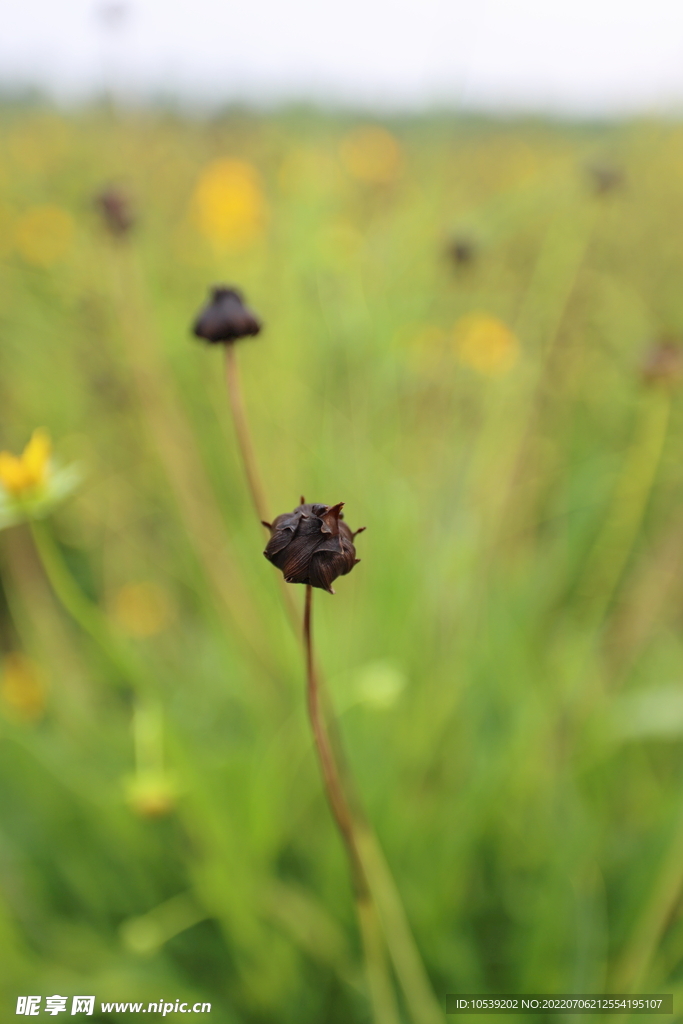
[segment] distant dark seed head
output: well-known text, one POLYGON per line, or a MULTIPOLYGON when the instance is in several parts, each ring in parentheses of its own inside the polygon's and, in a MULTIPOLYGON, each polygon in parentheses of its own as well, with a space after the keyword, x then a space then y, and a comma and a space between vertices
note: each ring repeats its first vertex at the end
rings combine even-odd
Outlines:
POLYGON ((593 190, 596 195, 605 195, 618 190, 624 185, 624 173, 620 167, 607 163, 599 162, 589 165, 586 169, 590 179, 593 190))
POLYGON ((121 188, 114 186, 108 186, 95 196, 95 204, 100 213, 106 227, 111 234, 117 237, 121 237, 129 233, 135 224, 136 218, 131 206, 130 198, 121 188))
POLYGON ((264 524, 271 530, 271 537, 264 552, 265 557, 283 572, 286 582, 306 584, 334 593, 331 584, 339 576, 349 573, 357 562, 354 538, 362 529, 352 532, 343 519, 342 512, 343 502, 333 506, 322 504, 307 504, 303 502, 293 512, 280 515, 270 524, 264 524))
POLYGON ((642 380, 648 385, 669 388, 678 386, 683 379, 683 345, 681 339, 665 336, 656 341, 647 351, 641 365, 640 371, 642 380))
POLYGON ((455 236, 449 243, 447 249, 447 254, 454 263, 458 265, 465 265, 473 262, 477 255, 477 248, 476 243, 472 239, 465 236, 455 236))
POLYGON ((210 343, 229 343, 246 336, 255 335, 261 331, 262 323, 252 310, 244 304, 242 294, 236 289, 225 286, 216 286, 211 289, 210 300, 198 315, 193 327, 194 334, 210 343))

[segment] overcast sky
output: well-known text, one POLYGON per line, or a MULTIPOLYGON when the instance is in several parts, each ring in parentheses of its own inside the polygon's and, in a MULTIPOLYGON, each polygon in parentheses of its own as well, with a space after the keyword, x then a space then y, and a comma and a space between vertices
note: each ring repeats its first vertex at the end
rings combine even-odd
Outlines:
POLYGON ((187 98, 220 102, 231 97, 275 100, 297 97, 410 108, 441 101, 458 106, 604 113, 660 109, 683 110, 683 0, 335 0, 130 0, 119 18, 115 4, 87 0, 0 0, 0 85, 38 83, 65 98, 107 86, 132 95, 168 91, 187 98))

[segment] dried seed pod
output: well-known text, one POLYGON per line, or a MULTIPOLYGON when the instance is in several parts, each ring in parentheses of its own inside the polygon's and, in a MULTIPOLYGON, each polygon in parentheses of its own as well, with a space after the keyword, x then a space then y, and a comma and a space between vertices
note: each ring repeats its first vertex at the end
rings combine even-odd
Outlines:
POLYGON ((663 337, 649 348, 641 364, 641 377, 646 384, 667 387, 674 387, 680 384, 683 377, 683 346, 680 339, 668 337, 663 337))
POLYGON ((624 174, 620 167, 606 163, 598 162, 589 165, 586 169, 591 181, 593 190, 596 195, 605 195, 618 190, 624 185, 624 174))
POLYGON ((111 234, 117 237, 123 237, 135 226, 136 218, 131 206, 130 197, 121 188, 114 186, 108 186, 95 196, 95 204, 101 215, 106 227, 111 234))
POLYGON ((216 286, 211 289, 211 299, 200 312, 193 326, 194 334, 210 343, 229 343, 246 336, 259 334, 262 326, 261 322, 251 309, 245 306, 242 294, 236 289, 225 286, 216 286))
POLYGON ((448 244, 447 249, 447 254, 451 261, 457 265, 464 265, 472 263, 475 259, 477 255, 477 246, 473 239, 463 235, 455 236, 448 244))
POLYGON ((322 504, 306 504, 302 498, 300 506, 293 511, 276 517, 272 524, 264 523, 271 531, 271 537, 264 552, 265 557, 282 571, 287 582, 306 584, 334 593, 331 584, 339 576, 349 573, 357 562, 354 539, 364 528, 352 532, 342 518, 343 502, 333 506, 322 504))

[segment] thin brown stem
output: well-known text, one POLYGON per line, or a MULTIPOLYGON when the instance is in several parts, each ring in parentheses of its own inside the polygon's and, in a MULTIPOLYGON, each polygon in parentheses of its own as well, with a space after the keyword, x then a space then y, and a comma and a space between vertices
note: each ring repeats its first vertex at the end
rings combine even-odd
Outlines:
POLYGON ((176 506, 192 548, 218 607, 226 612, 234 628, 234 634, 248 649, 250 656, 256 658, 271 678, 276 675, 276 667, 260 640, 260 618, 233 553, 209 482, 196 455, 193 432, 176 398, 175 387, 148 309, 141 270, 135 253, 127 246, 106 246, 110 273, 119 316, 127 370, 137 393, 139 411, 150 440, 167 477, 176 506))
POLYGON ((227 343, 225 347, 226 355, 226 380, 229 399, 236 435, 251 498, 257 515, 260 521, 265 523, 270 521, 265 493, 260 477, 247 419, 234 343, 227 343))
POLYGON ((358 921, 363 947, 370 995, 376 1024, 398 1024, 399 1018, 395 995, 382 934, 381 924, 358 849, 354 817, 346 796, 321 704, 321 689, 314 656, 312 630, 312 606, 313 588, 307 584, 306 589, 303 632, 306 657, 307 701, 310 720, 328 802, 343 841, 349 860, 358 921))
MULTIPOLYGON (((229 404, 248 488, 254 509, 259 520, 265 527, 270 521, 267 500, 265 496, 265 489, 262 483, 247 417, 234 342, 226 344, 226 380, 229 404)), ((299 611, 289 586, 279 577, 280 588, 290 623, 297 636, 299 632, 299 611)))
POLYGON ((306 585, 304 621, 304 641, 306 657, 308 711, 329 804, 345 845, 351 866, 352 878, 355 893, 359 898, 368 899, 369 891, 365 872, 358 852, 354 828, 354 819, 346 797, 321 706, 321 692, 313 652, 312 627, 312 586, 306 585))

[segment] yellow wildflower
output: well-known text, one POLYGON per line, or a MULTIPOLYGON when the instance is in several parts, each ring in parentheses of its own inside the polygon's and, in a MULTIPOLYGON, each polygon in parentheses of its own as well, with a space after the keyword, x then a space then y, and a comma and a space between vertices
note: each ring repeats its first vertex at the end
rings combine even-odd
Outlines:
POLYGON ((387 184, 395 180, 400 172, 401 162, 401 152, 397 139, 389 132, 381 127, 367 126, 356 129, 347 135, 340 145, 340 156, 345 167, 351 176, 359 180, 375 184, 387 184))
POLYGON ((220 250, 239 249, 252 243, 262 235, 267 217, 267 206, 257 170, 249 162, 231 158, 221 158, 212 161, 204 168, 196 185, 193 200, 199 229, 205 238, 220 250))
POLYGON ((459 319, 454 327, 453 340, 456 354, 460 362, 486 376, 495 376, 503 374, 510 370, 519 357, 519 342, 514 333, 499 319, 484 313, 471 313, 459 319))
POLYGON ((178 788, 173 778, 162 770, 158 771, 148 770, 130 778, 125 781, 126 801, 133 812, 144 818, 158 818, 170 814, 174 809, 177 802, 178 788))
POLYGON ((19 218, 15 226, 15 245, 20 254, 27 262, 37 266, 49 267, 64 256, 71 244, 75 228, 71 215, 60 207, 52 205, 42 205, 29 210, 19 218))
POLYGON ((119 626, 132 637, 148 637, 157 634, 169 625, 173 617, 173 611, 167 592, 159 585, 153 582, 143 581, 127 584, 120 588, 115 596, 112 611, 113 616, 119 626))
POLYGON ((45 430, 37 429, 33 434, 22 454, 17 456, 5 451, 0 451, 0 530, 26 520, 34 520, 43 518, 72 493, 80 481, 81 474, 77 465, 62 466, 53 463, 51 457, 52 443, 49 435, 45 430))
POLYGON ((10 717, 15 717, 27 721, 32 721, 40 717, 43 712, 45 704, 45 689, 40 672, 36 664, 20 652, 13 652, 3 657, 0 678, 0 695, 6 710, 10 717))
POLYGON ((45 430, 36 429, 20 457, 5 451, 0 451, 0 485, 13 496, 19 497, 28 492, 40 489, 46 484, 49 474, 49 461, 52 447, 50 438, 45 430))

